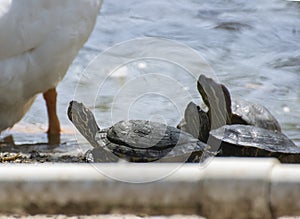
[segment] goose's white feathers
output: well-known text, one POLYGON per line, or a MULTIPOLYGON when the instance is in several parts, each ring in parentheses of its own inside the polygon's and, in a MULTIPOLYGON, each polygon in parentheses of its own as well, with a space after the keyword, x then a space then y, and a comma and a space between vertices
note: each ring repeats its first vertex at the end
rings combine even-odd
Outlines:
POLYGON ((10 127, 20 120, 30 107, 38 93, 44 92, 51 88, 55 87, 64 76, 68 68, 80 49, 88 38, 94 26, 97 15, 101 5, 101 0, 0 0, 0 108, 0 131, 10 127))

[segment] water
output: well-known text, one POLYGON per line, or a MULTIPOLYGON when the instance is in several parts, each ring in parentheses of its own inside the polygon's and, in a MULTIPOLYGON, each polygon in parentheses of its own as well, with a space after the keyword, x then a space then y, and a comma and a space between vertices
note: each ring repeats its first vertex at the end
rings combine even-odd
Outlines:
MULTIPOLYGON (((99 75, 95 78, 106 81, 101 92, 90 89, 95 80, 88 75, 82 76, 86 67, 98 54, 121 42, 143 37, 160 37, 172 40, 188 46, 197 51, 215 72, 214 77, 226 85, 234 98, 240 98, 262 104, 268 108, 280 122, 284 133, 288 135, 296 144, 300 146, 300 93, 299 89, 300 81, 300 2, 290 2, 282 0, 256 1, 228 0, 201 1, 195 0, 149 0, 145 1, 137 0, 127 0, 125 1, 105 1, 100 14, 93 34, 74 62, 65 78, 58 87, 59 97, 59 115, 65 130, 69 130, 71 125, 66 116, 66 109, 70 100, 77 97, 83 101, 87 98, 95 97, 93 102, 86 103, 91 107, 96 106, 95 114, 101 126, 108 126, 112 123, 127 117, 132 118, 151 119, 175 125, 182 118, 182 111, 181 107, 191 99, 197 102, 201 101, 197 93, 194 78, 178 65, 158 60, 148 60, 146 69, 143 62, 136 62, 121 66, 113 72, 113 77, 105 79, 107 75, 99 75), (185 97, 177 103, 173 100, 178 100, 181 95, 185 97), (169 78, 161 81, 161 74, 169 78), (136 84, 128 82, 139 78, 136 84), (175 82, 180 82, 180 86, 174 88, 175 82), (75 90, 77 84, 81 93, 75 90), (174 79, 174 83, 170 83, 170 78, 174 79), (139 91, 144 95, 138 96, 139 91), (185 95, 185 90, 190 95, 185 95)), ((24 126, 30 124, 43 130, 47 121, 43 99, 39 96, 33 107, 19 125, 24 126)), ((171 55, 179 52, 177 47, 171 48, 166 52, 171 55)), ((22 142, 27 135, 18 135, 16 141, 22 142)), ((183 56, 182 60, 189 61, 190 57, 183 56)), ((44 141, 37 136, 35 141, 44 141)), ((75 136, 69 135, 70 142, 75 136)))

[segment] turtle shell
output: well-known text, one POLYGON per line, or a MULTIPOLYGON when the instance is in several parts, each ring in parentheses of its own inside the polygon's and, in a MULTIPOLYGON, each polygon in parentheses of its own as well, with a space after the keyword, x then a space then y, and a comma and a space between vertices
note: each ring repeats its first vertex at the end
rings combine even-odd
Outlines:
POLYGON ((261 105, 242 100, 236 100, 232 101, 232 124, 244 124, 251 125, 262 128, 275 131, 277 132, 281 132, 281 128, 278 121, 276 119, 270 112, 268 109, 261 105))
POLYGON ((195 151, 205 151, 209 146, 189 134, 174 127, 168 126, 164 124, 156 122, 141 120, 130 120, 128 121, 121 121, 117 123, 110 128, 106 129, 105 132, 101 131, 97 136, 100 137, 98 141, 100 146, 104 146, 105 147, 116 155, 129 161, 138 162, 148 162, 157 160, 166 157, 172 157, 181 156, 186 154, 188 155, 195 151))
POLYGON ((219 145, 221 150, 220 156, 235 156, 258 157, 274 157, 278 158, 281 162, 300 162, 300 147, 296 146, 288 137, 281 133, 277 133, 273 131, 253 126, 245 125, 226 125, 216 129, 210 131, 210 144, 219 145))
MULTIPOLYGON (((117 123, 107 130, 107 139, 113 143, 127 146, 133 148, 146 149, 150 148, 155 149, 160 149, 172 147, 182 144, 195 143, 200 141, 189 134, 174 127, 165 125, 165 124, 157 122, 142 120, 130 120, 128 121, 121 121, 117 123)), ((203 150, 205 147, 203 144, 203 150)))

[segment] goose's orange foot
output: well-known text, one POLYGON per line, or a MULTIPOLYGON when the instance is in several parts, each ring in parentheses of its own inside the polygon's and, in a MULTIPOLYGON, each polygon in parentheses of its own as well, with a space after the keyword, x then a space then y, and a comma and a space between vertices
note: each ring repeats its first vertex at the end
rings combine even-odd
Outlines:
POLYGON ((45 92, 43 95, 44 98, 46 103, 48 116, 48 122, 49 124, 47 134, 48 132, 48 143, 51 145, 60 143, 60 131, 61 133, 60 123, 57 114, 56 106, 57 100, 57 95, 56 88, 52 88, 45 92))

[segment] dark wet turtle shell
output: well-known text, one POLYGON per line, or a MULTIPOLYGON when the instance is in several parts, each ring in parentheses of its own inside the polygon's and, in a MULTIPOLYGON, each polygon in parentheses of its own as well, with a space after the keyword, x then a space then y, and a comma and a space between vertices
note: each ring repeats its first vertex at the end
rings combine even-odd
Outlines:
POLYGON ((103 145, 119 157, 132 162, 146 162, 155 161, 160 159, 186 155, 187 157, 194 151, 201 152, 209 148, 207 145, 195 138, 189 134, 178 129, 161 123, 142 120, 131 120, 127 121, 121 121, 109 128, 98 132, 96 136, 100 146, 103 145))
POLYGON ((109 161, 117 161, 116 157, 122 158, 129 161, 136 162, 149 162, 158 160, 162 158, 168 158, 182 156, 186 155, 188 157, 193 152, 199 152, 200 154, 209 148, 206 144, 193 137, 193 136, 179 129, 161 123, 142 120, 121 121, 107 129, 100 130, 97 124, 93 114, 87 107, 82 104, 75 101, 72 101, 69 106, 68 113, 69 118, 80 132, 95 148, 91 152, 87 153, 87 159, 90 161, 109 161), (113 154, 109 157, 107 153, 113 154))
POLYGON ((277 133, 273 131, 253 126, 245 125, 226 125, 217 129, 210 131, 210 135, 211 141, 209 142, 220 146, 220 152, 219 156, 228 156, 251 157, 274 157, 278 158, 282 162, 287 162, 289 163, 300 162, 300 147, 296 146, 288 137, 281 133, 277 133))
POLYGON ((236 100, 232 101, 232 124, 242 124, 251 125, 266 129, 271 130, 278 132, 281 132, 281 128, 278 121, 276 119, 270 112, 268 109, 261 105, 242 100, 236 100))

